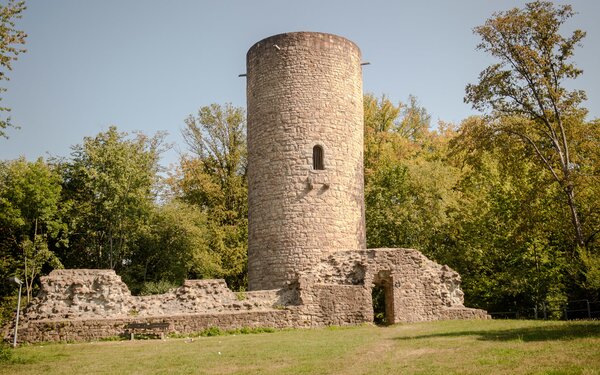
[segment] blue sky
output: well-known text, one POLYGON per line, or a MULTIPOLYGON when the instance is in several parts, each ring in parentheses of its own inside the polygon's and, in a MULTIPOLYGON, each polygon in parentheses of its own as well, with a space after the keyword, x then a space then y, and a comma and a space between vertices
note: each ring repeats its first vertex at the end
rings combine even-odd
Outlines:
MULTIPOLYGON (((492 61, 474 48, 478 41, 471 29, 483 23, 493 12, 524 5, 526 1, 506 0, 339 1, 313 0, 289 1, 258 0, 204 1, 107 0, 97 1, 65 0, 30 0, 18 27, 28 33, 27 51, 14 65, 2 103, 12 107, 11 117, 22 129, 8 129, 9 139, 0 139, 0 159, 13 159, 22 155, 32 160, 40 156, 68 156, 72 145, 81 143, 84 136, 93 136, 114 124, 122 131, 142 131, 149 134, 165 130, 174 148, 163 157, 164 164, 177 162, 177 152, 186 152, 180 133, 185 118, 204 105, 230 102, 237 106, 245 106, 245 80, 237 75, 245 71, 245 54, 252 44, 268 36, 289 31, 319 31, 341 35, 353 41, 361 48, 363 60, 372 63, 363 70, 364 90, 378 96, 385 94, 394 101, 405 101, 410 94, 415 95, 431 115, 434 122, 441 120, 456 123, 475 112, 463 101, 465 84, 476 81, 479 72, 492 61)), ((575 62, 585 73, 571 86, 587 90, 590 118, 600 117, 600 23, 596 22, 600 11, 600 1, 573 0, 569 2, 578 13, 567 26, 567 30, 578 28, 588 31, 583 46, 576 51, 575 62)))

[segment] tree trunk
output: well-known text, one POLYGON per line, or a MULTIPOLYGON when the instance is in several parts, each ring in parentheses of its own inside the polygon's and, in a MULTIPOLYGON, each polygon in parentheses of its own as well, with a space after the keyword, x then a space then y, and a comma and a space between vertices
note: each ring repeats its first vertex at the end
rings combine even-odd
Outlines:
POLYGON ((574 194, 574 190, 572 186, 568 186, 565 190, 567 197, 568 204, 570 209, 571 219, 573 226, 575 230, 576 242, 579 247, 585 247, 585 243, 579 218, 579 216, 575 202, 574 194))

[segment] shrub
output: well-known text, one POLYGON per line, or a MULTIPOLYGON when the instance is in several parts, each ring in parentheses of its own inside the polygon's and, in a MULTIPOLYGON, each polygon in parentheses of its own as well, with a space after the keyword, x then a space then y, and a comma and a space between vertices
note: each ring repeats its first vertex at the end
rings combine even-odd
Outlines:
POLYGON ((171 290, 178 287, 176 284, 166 280, 161 280, 157 282, 151 281, 145 282, 141 288, 140 295, 151 295, 162 294, 166 293, 171 290))

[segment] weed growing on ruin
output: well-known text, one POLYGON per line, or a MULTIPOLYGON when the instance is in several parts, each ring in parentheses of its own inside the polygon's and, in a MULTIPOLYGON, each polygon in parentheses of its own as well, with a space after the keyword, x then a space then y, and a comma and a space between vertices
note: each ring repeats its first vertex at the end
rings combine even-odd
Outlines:
POLYGON ((156 282, 150 281, 144 283, 139 294, 140 295, 151 295, 164 294, 180 286, 167 280, 161 280, 156 282))
POLYGON ((134 317, 139 315, 139 311, 135 310, 136 309, 131 309, 128 313, 129 316, 133 316, 134 317))

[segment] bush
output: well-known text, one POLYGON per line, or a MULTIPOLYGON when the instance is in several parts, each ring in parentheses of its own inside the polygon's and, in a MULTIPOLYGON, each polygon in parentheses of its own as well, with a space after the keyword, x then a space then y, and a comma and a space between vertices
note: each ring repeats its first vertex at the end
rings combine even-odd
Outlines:
POLYGON ((17 296, 11 296, 6 296, 0 297, 0 327, 4 326, 13 319, 15 318, 15 314, 17 303, 17 296))
POLYGON ((157 282, 150 281, 143 284, 139 295, 151 295, 162 294, 166 293, 171 290, 178 287, 176 284, 166 280, 161 280, 157 282))

